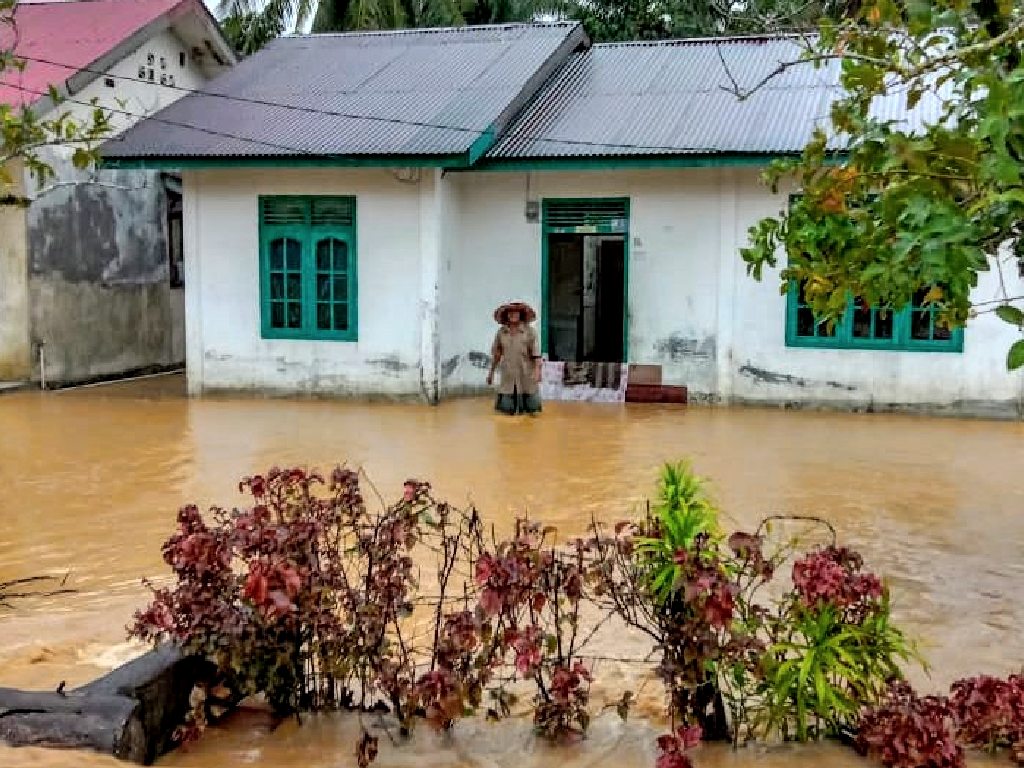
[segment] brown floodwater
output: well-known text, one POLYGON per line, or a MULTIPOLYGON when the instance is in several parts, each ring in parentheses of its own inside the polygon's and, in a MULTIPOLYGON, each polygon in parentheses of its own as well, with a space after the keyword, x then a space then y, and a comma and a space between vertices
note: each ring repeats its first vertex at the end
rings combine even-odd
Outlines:
MULTIPOLYGON (((432 481, 439 495, 457 504, 475 503, 485 516, 503 526, 525 511, 568 535, 582 532, 592 517, 615 521, 637 510, 651 492, 661 462, 686 457, 711 481, 728 527, 752 527, 767 513, 823 514, 836 525, 843 542, 859 549, 892 586, 895 613, 931 662, 930 676, 911 670, 914 683, 936 691, 964 674, 1017 672, 1024 662, 1024 424, 880 415, 551 403, 539 419, 510 420, 493 415, 484 400, 457 401, 437 408, 300 400, 184 397, 182 377, 171 377, 51 393, 25 392, 0 396, 0 581, 42 574, 67 576, 74 595, 22 601, 0 615, 0 685, 42 689, 83 683, 143 650, 125 640, 124 626, 147 597, 139 580, 164 574, 159 552, 181 503, 235 504, 238 478, 277 465, 329 466, 340 462, 363 468, 385 496, 394 498, 409 475, 432 481)), ((599 690, 643 690, 638 716, 623 724, 611 713, 599 715, 585 744, 558 749, 536 742, 523 721, 494 726, 468 721, 445 739, 421 729, 411 743, 395 746, 383 738, 379 766, 532 768, 558 763, 570 768, 629 768, 652 765, 658 690, 635 664, 598 662, 599 690)), ((199 768, 251 765, 279 768, 330 768, 350 765, 357 718, 346 713, 275 725, 259 709, 241 710, 191 748, 161 759, 160 765, 199 768)), ((720 768, 766 768, 865 765, 848 750, 828 746, 731 749, 702 747, 695 756, 698 765, 720 768)), ((0 748, 0 767, 118 766, 111 758, 43 750, 0 748)), ((610 655, 636 655, 644 650, 636 638, 618 635, 600 640, 610 655)))

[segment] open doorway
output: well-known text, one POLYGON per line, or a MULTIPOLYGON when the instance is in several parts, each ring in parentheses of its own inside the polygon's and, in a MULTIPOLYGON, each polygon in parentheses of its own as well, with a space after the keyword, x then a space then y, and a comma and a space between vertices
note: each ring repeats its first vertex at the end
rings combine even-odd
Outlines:
POLYGON ((548 356, 551 361, 573 363, 625 363, 627 355, 625 330, 626 326, 628 201, 614 200, 544 201, 544 245, 546 274, 542 331, 548 356))
POLYGON ((548 246, 549 262, 549 311, 546 316, 549 359, 555 361, 578 362, 624 362, 625 244, 623 235, 550 234, 548 246))

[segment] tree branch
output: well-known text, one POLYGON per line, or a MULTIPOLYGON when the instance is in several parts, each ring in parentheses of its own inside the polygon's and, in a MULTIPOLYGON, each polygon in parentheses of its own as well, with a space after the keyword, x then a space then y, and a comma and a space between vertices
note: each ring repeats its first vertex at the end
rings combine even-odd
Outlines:
MULTIPOLYGON (((816 54, 780 63, 777 67, 752 86, 746 89, 740 87, 721 53, 721 44, 716 44, 721 62, 733 87, 723 86, 719 87, 743 101, 792 68, 799 65, 821 63, 835 60, 855 61, 884 68, 898 75, 903 82, 912 81, 941 68, 970 57, 986 54, 1024 34, 1024 19, 1010 26, 1007 30, 993 38, 952 50, 937 56, 915 67, 908 68, 889 60, 845 51, 816 54)), ((921 52, 922 48, 903 31, 907 39, 911 39, 915 47, 921 52)), ((812 50, 809 40, 805 39, 808 51, 812 50)))

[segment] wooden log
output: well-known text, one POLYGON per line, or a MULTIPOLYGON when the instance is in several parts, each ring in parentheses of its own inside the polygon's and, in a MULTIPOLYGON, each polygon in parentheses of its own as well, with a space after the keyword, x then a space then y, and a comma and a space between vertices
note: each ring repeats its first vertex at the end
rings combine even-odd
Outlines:
POLYGON ((145 735, 139 715, 140 704, 137 700, 117 695, 98 695, 88 696, 76 693, 36 692, 0 688, 0 738, 12 746, 38 746, 91 749, 135 762, 147 764, 148 752, 145 735))
POLYGON ((214 672, 213 665, 198 657, 184 656, 175 648, 165 647, 150 652, 98 679, 70 692, 37 692, 0 688, 0 739, 13 746, 42 746, 91 749, 147 766, 173 746, 173 731, 184 721, 193 687, 198 683, 211 681, 214 672))

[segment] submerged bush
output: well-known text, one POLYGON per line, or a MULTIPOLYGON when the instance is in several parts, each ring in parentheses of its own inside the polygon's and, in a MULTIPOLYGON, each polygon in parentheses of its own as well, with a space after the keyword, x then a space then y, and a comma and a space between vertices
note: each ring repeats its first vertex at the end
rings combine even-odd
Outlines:
POLYGON ((962 744, 994 752, 1007 748, 1012 759, 1024 766, 1024 675, 1010 675, 1006 680, 988 676, 980 676, 960 680, 953 683, 949 699, 950 707, 957 724, 957 736, 962 744))
POLYGON ((766 730, 800 740, 849 732, 856 724, 861 708, 881 701, 891 680, 902 678, 900 664, 911 660, 915 654, 900 630, 891 624, 888 594, 875 574, 864 571, 861 555, 847 549, 830 546, 798 558, 792 568, 793 590, 776 603, 773 615, 763 623, 767 649, 760 665, 764 672, 763 691, 766 730))
POLYGON ((187 506, 178 513, 178 532, 164 544, 163 553, 177 580, 173 587, 156 589, 150 607, 136 615, 132 635, 149 641, 177 643, 186 651, 212 658, 238 696, 264 692, 272 706, 281 712, 321 708, 358 699, 363 704, 372 690, 401 708, 401 682, 413 672, 401 640, 400 618, 411 611, 416 585, 409 553, 420 537, 419 512, 426 502, 427 487, 411 483, 403 500, 373 518, 368 514, 356 474, 339 468, 326 480, 318 474, 291 468, 244 479, 238 487, 252 498, 251 507, 230 510, 214 508, 206 519, 195 506, 187 506))
POLYGON ((702 732, 699 726, 681 726, 672 733, 661 736, 656 740, 659 753, 656 763, 656 768, 692 768, 692 762, 684 752, 701 742, 702 732))
POLYGON ((956 725, 947 699, 934 696, 918 697, 906 683, 892 685, 881 703, 865 712, 860 722, 855 744, 859 752, 876 760, 888 768, 962 768, 964 764, 964 752, 956 740, 956 725))
POLYGON ((735 532, 723 542, 716 513, 700 480, 684 465, 674 465, 663 471, 661 503, 643 519, 618 525, 610 535, 597 523, 590 546, 597 554, 593 568, 597 599, 612 608, 625 623, 650 635, 661 655, 658 671, 665 684, 672 722, 699 724, 706 738, 731 738, 735 741, 772 736, 801 740, 849 733, 863 707, 880 701, 890 680, 901 676, 900 664, 915 657, 903 634, 891 624, 888 594, 878 577, 864 569, 861 556, 850 550, 829 546, 798 557, 792 565, 792 587, 773 599, 762 594, 791 554, 787 547, 766 553, 766 524, 753 533, 735 532))
MULTIPOLYGON (((178 529, 162 549, 175 578, 172 586, 155 588, 150 606, 136 615, 130 634, 155 643, 170 642, 215 661, 234 699, 262 692, 278 713, 341 707, 389 710, 406 733, 420 714, 435 727, 450 728, 458 718, 484 709, 491 720, 510 715, 524 685, 533 686, 532 711, 537 732, 550 739, 577 738, 588 729, 591 671, 580 651, 594 633, 582 620, 584 549, 553 547, 551 530, 522 519, 510 540, 486 542, 476 511, 460 512, 433 498, 428 485, 409 480, 398 503, 372 512, 367 506, 356 473, 339 468, 328 479, 299 469, 277 470, 243 480, 239 489, 248 494, 252 505, 231 511, 214 507, 206 517, 191 505, 178 513, 178 529), (415 562, 435 561, 438 595, 421 595, 415 562), (411 636, 408 619, 416 612, 434 619, 428 646, 411 636), (465 572, 474 576, 466 581, 452 577, 465 572)), ((356 750, 361 765, 376 755, 377 738, 365 733, 356 750)), ((194 736, 205 723, 202 694, 184 734, 194 736)))
MULTIPOLYGON (((358 474, 339 467, 328 478, 298 469, 274 470, 241 482, 250 504, 239 509, 214 508, 205 516, 193 505, 179 511, 177 531, 162 548, 175 582, 153 590, 152 604, 134 618, 131 634, 153 642, 172 642, 215 661, 233 698, 262 692, 279 713, 336 708, 387 711, 402 734, 421 721, 443 730, 476 713, 498 721, 527 706, 537 734, 552 740, 581 739, 590 725, 593 665, 585 650, 599 628, 613 620, 647 634, 656 650, 656 669, 664 684, 671 731, 658 740, 658 768, 690 768, 687 751, 699 738, 743 740, 771 736, 802 740, 857 732, 861 749, 884 760, 896 760, 884 740, 898 734, 906 754, 938 754, 951 761, 945 733, 924 737, 915 728, 947 727, 929 701, 888 686, 914 654, 901 632, 890 624, 889 593, 856 552, 831 545, 796 557, 788 546, 769 551, 767 524, 725 537, 703 483, 684 463, 665 467, 655 508, 610 530, 595 521, 589 535, 556 547, 553 529, 523 518, 506 540, 489 535, 475 510, 459 511, 433 497, 429 485, 408 480, 398 502, 372 510, 364 498, 358 474), (768 598, 766 589, 792 560, 792 582, 768 598), (427 590, 419 582, 423 567, 434 569, 427 590), (429 631, 412 633, 412 617, 429 631)), ((1012 677, 1006 688, 980 680, 954 690, 955 710, 974 713, 958 722, 962 738, 1020 751, 1020 732, 1008 727, 1007 713, 1018 712, 1020 680, 1012 677)), ((379 739, 364 730, 353 751, 360 767, 377 756, 379 739)), ((205 721, 203 696, 197 696, 188 735, 196 735, 205 721)), ((616 707, 625 719, 633 697, 625 690, 616 707)))
POLYGON ((964 748, 977 748, 993 753, 1005 748, 1016 762, 1024 764, 1024 676, 1011 674, 1007 679, 980 676, 958 680, 952 684, 949 696, 919 696, 905 683, 893 685, 882 704, 866 711, 860 720, 856 740, 858 750, 876 759, 888 768, 961 768, 964 764, 964 748))

